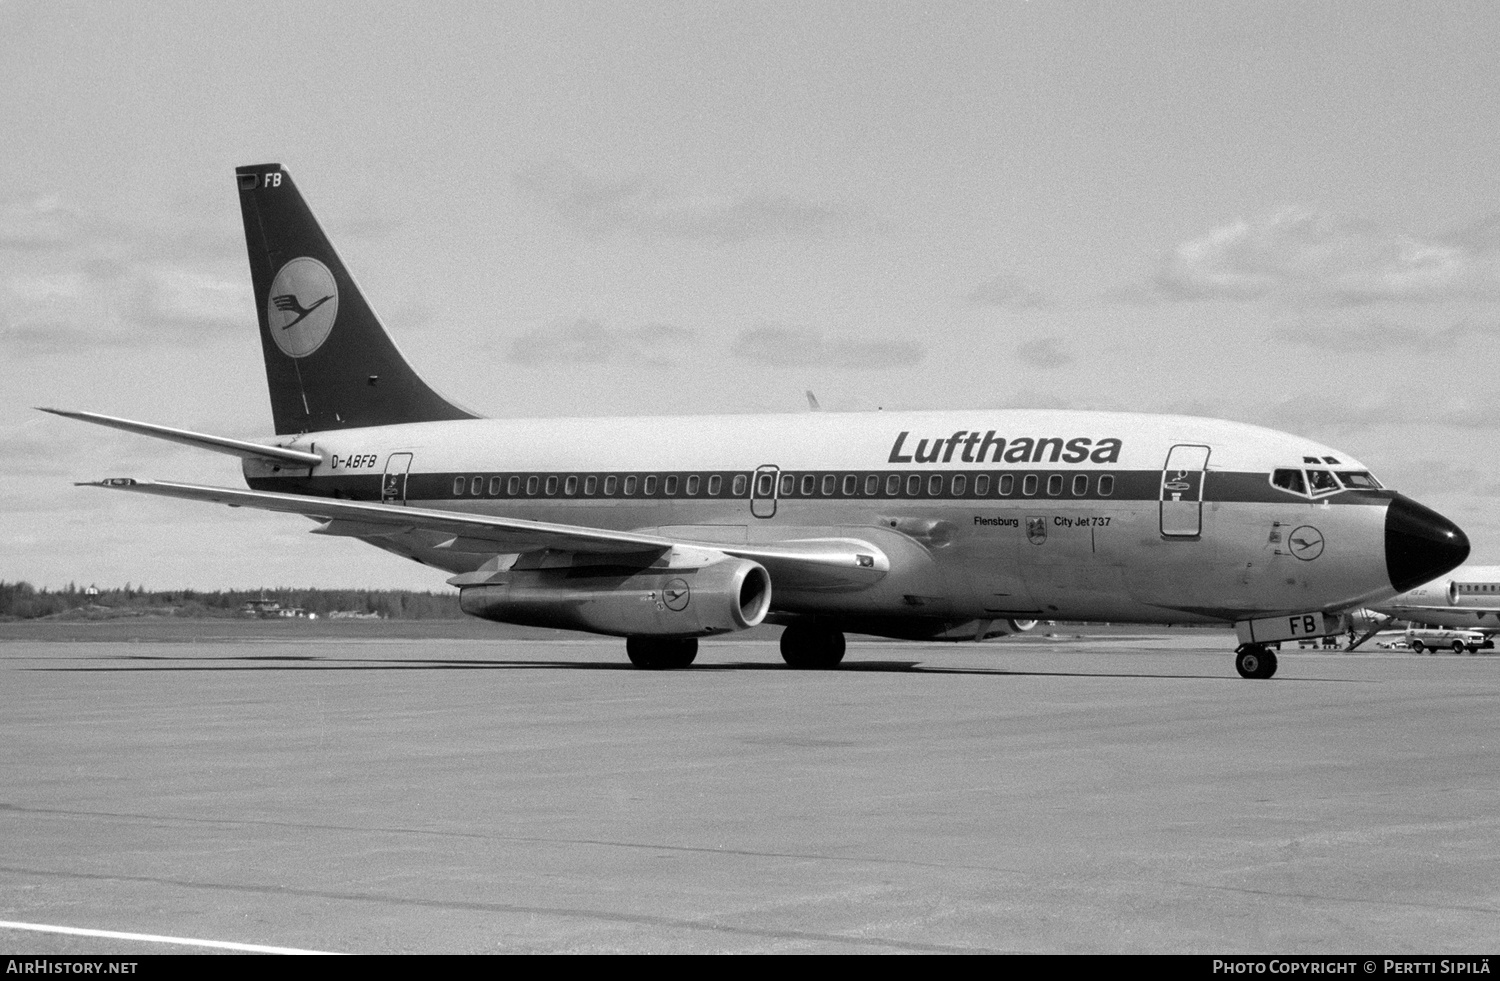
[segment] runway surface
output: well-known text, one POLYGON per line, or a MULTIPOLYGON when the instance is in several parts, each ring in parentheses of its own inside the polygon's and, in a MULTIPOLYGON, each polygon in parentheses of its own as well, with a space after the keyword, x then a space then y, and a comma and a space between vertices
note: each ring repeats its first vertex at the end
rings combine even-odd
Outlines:
MULTIPOLYGON (((1223 952, 1494 953, 1500 932, 1500 766, 1496 762, 1500 657, 1284 653, 1275 680, 1243 681, 1232 670, 1230 633, 1198 631, 939 646, 851 641, 845 668, 827 673, 785 670, 770 642, 704 643, 696 666, 676 673, 631 670, 618 641, 214 637, 130 643, 0 639, 0 920, 338 952, 1223 952)), ((0 951, 30 953, 154 953, 201 948, 1 929, 0 951)))

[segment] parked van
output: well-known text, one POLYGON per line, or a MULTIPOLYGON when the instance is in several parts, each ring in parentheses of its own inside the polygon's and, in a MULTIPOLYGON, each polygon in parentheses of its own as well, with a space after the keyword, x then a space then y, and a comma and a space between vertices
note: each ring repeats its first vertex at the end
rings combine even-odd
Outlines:
POLYGON ((1494 643, 1482 631, 1445 628, 1410 628, 1405 633, 1406 644, 1413 652, 1420 653, 1429 649, 1433 650, 1450 649, 1456 653, 1468 652, 1473 653, 1482 648, 1494 648, 1494 643))

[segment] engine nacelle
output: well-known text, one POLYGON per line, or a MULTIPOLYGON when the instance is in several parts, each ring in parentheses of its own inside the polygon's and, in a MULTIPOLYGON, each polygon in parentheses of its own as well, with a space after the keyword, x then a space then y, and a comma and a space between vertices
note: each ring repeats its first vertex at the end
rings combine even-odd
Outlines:
POLYGON ((459 601, 465 614, 506 623, 584 631, 617 636, 657 636, 692 637, 724 633, 758 626, 770 608, 771 578, 763 566, 750 560, 726 557, 694 568, 655 568, 623 569, 605 566, 512 570, 501 580, 462 588, 459 601))

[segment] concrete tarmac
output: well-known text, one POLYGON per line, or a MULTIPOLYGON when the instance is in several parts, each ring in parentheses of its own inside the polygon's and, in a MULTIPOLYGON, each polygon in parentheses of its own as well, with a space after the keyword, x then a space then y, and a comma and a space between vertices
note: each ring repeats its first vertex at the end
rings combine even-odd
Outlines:
MULTIPOLYGON (((976 646, 851 642, 844 668, 826 673, 789 671, 769 642, 704 642, 696 666, 676 673, 632 670, 616 640, 303 639, 103 643, 0 640, 0 920, 341 952, 876 952, 1495 953, 1500 932, 1500 765, 1496 765, 1500 657, 1284 653, 1276 679, 1246 682, 1233 672, 1230 633, 1175 631, 1078 639, 1016 638, 976 646)), ((0 929, 0 952, 154 954, 198 948, 0 929)))

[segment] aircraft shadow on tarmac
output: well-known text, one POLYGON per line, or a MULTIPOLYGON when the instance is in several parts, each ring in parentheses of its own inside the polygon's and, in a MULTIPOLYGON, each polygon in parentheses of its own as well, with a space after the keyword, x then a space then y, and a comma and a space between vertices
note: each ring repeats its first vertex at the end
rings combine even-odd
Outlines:
MULTIPOLYGON (((53 672, 133 672, 248 671, 306 671, 521 670, 643 671, 629 662, 612 660, 569 661, 542 659, 431 659, 371 660, 310 655, 252 655, 229 657, 134 655, 100 656, 91 660, 126 663, 22 669, 53 672)), ((1121 671, 1052 671, 931 666, 912 660, 853 660, 823 671, 798 672, 812 675, 832 673, 896 673, 920 675, 966 675, 970 676, 1203 680, 1245 682, 1239 677, 1226 674, 1125 672, 1121 671)), ((701 663, 673 671, 651 672, 666 675, 763 671, 786 672, 796 670, 776 661, 755 662, 701 663)), ((1358 683, 1364 679, 1322 677, 1279 680, 1358 683)))

